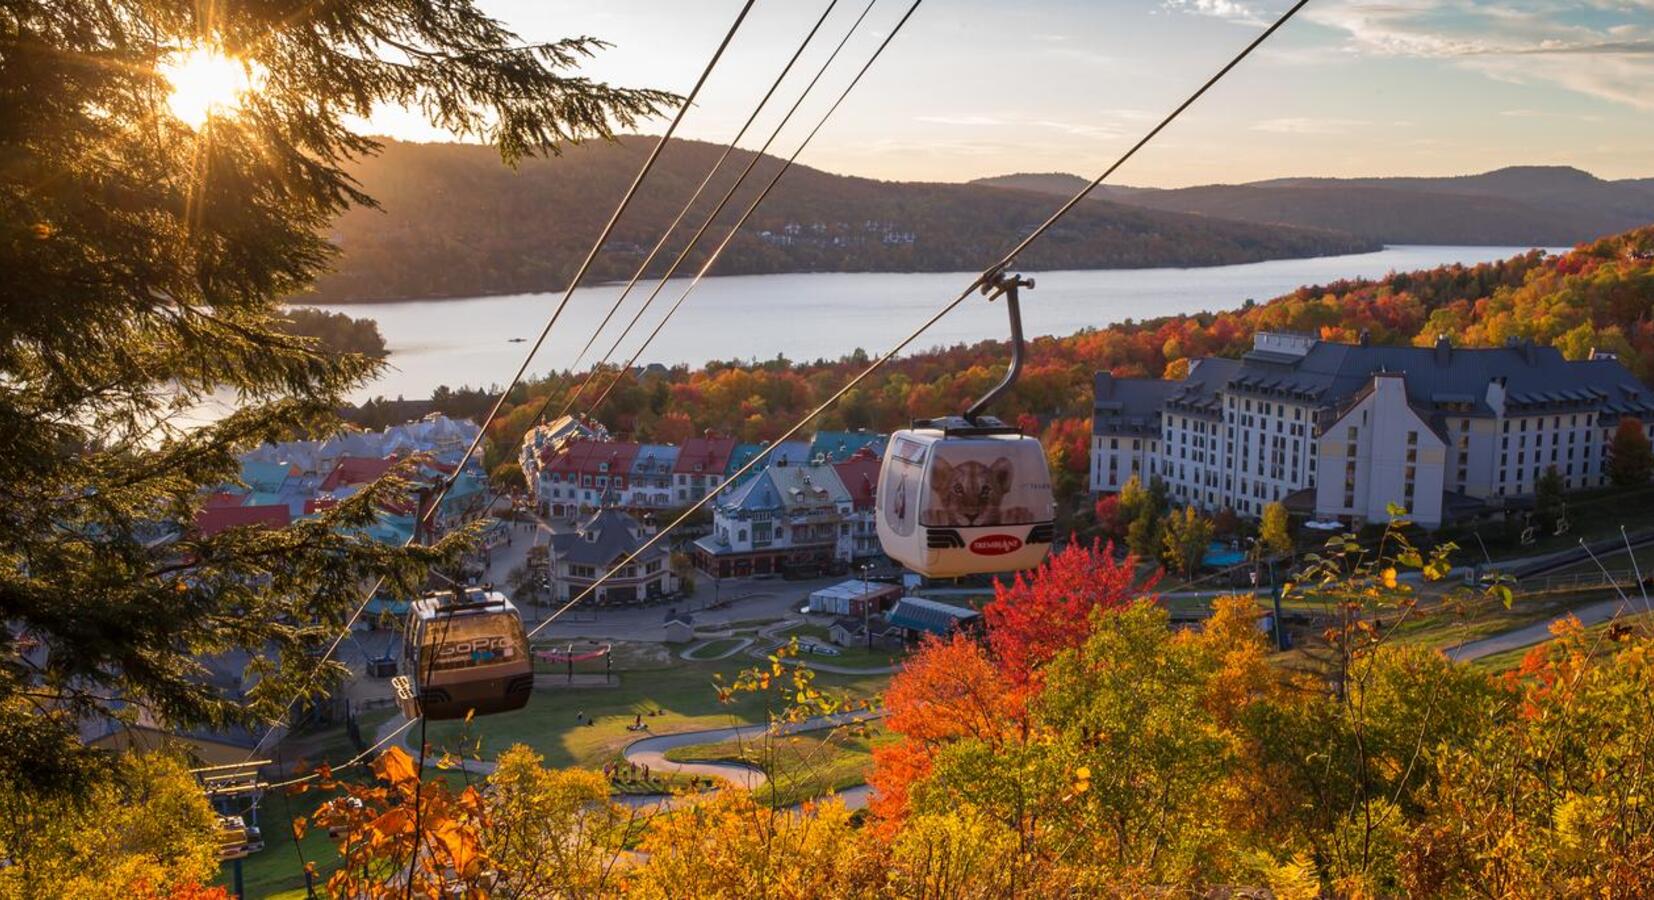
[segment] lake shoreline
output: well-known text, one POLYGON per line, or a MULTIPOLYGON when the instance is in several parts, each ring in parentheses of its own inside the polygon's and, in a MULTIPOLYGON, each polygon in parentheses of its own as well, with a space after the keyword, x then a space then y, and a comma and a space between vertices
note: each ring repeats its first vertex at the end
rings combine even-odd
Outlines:
MULTIPOLYGON (((701 367, 712 361, 837 360, 858 350, 877 355, 952 299, 978 272, 837 273, 719 276, 706 279, 637 363, 701 367)), ((1511 258, 1534 248, 1506 246, 1392 245, 1379 252, 1206 267, 1023 271, 1036 277, 1037 287, 1023 293, 1024 330, 1029 339, 1105 329, 1116 323, 1238 309, 1248 301, 1262 303, 1304 287, 1382 278, 1389 274, 1455 264, 1472 265, 1511 258)), ((376 320, 391 353, 384 376, 349 396, 355 404, 376 397, 424 398, 437 388, 497 384, 523 363, 524 342, 539 335, 550 312, 562 303, 561 292, 354 304, 294 303, 376 320)), ((581 350, 618 295, 621 283, 585 285, 576 293, 529 368, 529 376, 587 368, 605 353, 648 292, 636 290, 599 341, 583 356, 581 350)), ((932 327, 904 353, 1006 338, 1003 307, 972 298, 932 327)), ((689 282, 676 278, 617 351, 615 361, 625 361, 689 282)))
MULTIPOLYGON (((529 291, 512 291, 373 298, 338 298, 282 299, 283 306, 373 306, 408 303, 440 303, 527 295, 560 294, 568 289, 564 286, 529 291)), ((1027 269, 1031 272, 1124 272, 1154 270, 1198 271, 1264 263, 1338 258, 1382 252, 1392 246, 1373 241, 1370 248, 1357 253, 1333 253, 1298 255, 1263 256, 1255 259, 1194 265, 1154 264, 1123 266, 1072 267, 1045 270, 1027 269)), ((709 275, 709 278, 834 275, 928 275, 957 273, 957 269, 935 268, 931 269, 835 269, 732 273, 709 275)), ((624 284, 626 280, 617 278, 601 281, 584 282, 581 287, 597 288, 624 284)), ((640 284, 658 280, 658 275, 647 275, 639 280, 640 284)), ((676 275, 672 280, 676 281, 692 276, 676 275)), ((1468 244, 1460 246, 1505 246, 1468 244)))

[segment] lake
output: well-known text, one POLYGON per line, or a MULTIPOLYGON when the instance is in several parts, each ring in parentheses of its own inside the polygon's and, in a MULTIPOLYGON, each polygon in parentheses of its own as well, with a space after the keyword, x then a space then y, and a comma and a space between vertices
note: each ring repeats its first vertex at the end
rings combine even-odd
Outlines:
MULTIPOLYGON (((840 357, 858 348, 880 354, 956 296, 977 273, 827 273, 715 277, 703 281, 639 361, 699 365, 713 359, 769 359, 781 354, 798 361, 840 357)), ((1022 307, 1027 336, 1063 335, 1124 320, 1236 308, 1249 298, 1262 302, 1302 286, 1459 263, 1470 264, 1508 258, 1529 248, 1514 247, 1397 245, 1373 253, 1212 267, 1034 272, 1037 288, 1023 291, 1022 307)), ((330 310, 376 319, 391 351, 390 368, 379 381, 354 396, 427 397, 436 386, 503 384, 515 372, 530 344, 509 342, 513 337, 534 340, 561 294, 548 293, 446 300, 324 306, 330 310)), ((568 368, 620 290, 619 284, 584 287, 577 292, 529 370, 535 374, 568 368)), ((966 302, 915 342, 909 351, 1008 336, 1003 305, 976 298, 966 302)), ((624 361, 689 282, 674 279, 618 352, 618 361, 624 361)), ((588 357, 601 357, 653 285, 641 282, 588 357)))

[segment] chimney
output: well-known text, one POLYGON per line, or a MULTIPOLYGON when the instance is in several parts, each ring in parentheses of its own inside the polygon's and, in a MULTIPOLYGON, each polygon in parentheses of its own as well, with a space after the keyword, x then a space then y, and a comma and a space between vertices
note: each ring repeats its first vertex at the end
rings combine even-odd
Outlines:
POLYGON ((1359 332, 1358 339, 1358 345, 1362 347, 1369 347, 1371 342, 1371 336, 1369 330, 1363 329, 1359 332))
POLYGON ((1435 346, 1435 359, 1438 365, 1446 366, 1450 363, 1452 350, 1452 345, 1449 336, 1445 333, 1439 333, 1436 339, 1435 346))

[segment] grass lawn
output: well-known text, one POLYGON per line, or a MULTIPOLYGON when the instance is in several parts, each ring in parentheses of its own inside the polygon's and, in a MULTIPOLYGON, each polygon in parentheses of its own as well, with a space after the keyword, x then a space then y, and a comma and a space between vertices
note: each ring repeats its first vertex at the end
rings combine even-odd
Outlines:
MULTIPOLYGON (((300 857, 316 864, 318 893, 338 861, 336 844, 321 827, 308 829, 296 848, 292 835, 292 818, 299 815, 309 821, 320 805, 339 794, 313 790, 294 795, 268 791, 261 800, 258 811, 258 822, 266 848, 242 861, 244 889, 248 898, 261 898, 295 892, 298 897, 305 896, 303 869, 300 857)), ((356 753, 341 728, 328 730, 327 737, 334 738, 331 732, 338 731, 337 742, 350 749, 346 753, 321 757, 334 762, 344 762, 356 753)), ((232 863, 221 867, 216 883, 228 888, 233 886, 232 863)), ((346 778, 365 779, 369 770, 358 767, 346 778)), ((445 776, 457 785, 463 784, 463 775, 448 772, 445 776)), ((364 721, 364 735, 373 733, 364 721)))
POLYGON ((755 794, 760 802, 787 805, 818 797, 830 790, 837 792, 864 783, 871 764, 872 748, 898 740, 876 722, 860 728, 810 732, 775 738, 763 738, 674 748, 666 753, 668 759, 678 762, 702 761, 747 763, 763 769, 772 780, 755 794))
POLYGON ((1566 497, 1567 513, 1571 528, 1568 534, 1558 536, 1541 529, 1533 546, 1523 547, 1501 524, 1483 523, 1474 528, 1446 527, 1436 533, 1435 539, 1455 542, 1460 547, 1454 561, 1462 565, 1481 558, 1481 547, 1474 533, 1479 531, 1481 539, 1494 559, 1531 556, 1577 547, 1579 539, 1593 540, 1618 535, 1621 524, 1631 532, 1654 524, 1654 485, 1630 489, 1608 488, 1570 492, 1566 497))
POLYGON ((776 633, 777 637, 785 641, 795 637, 800 639, 811 638, 823 643, 830 643, 829 630, 827 626, 806 623, 795 625, 785 630, 776 633))
POLYGON ((730 651, 743 643, 743 638, 724 638, 710 641, 696 648, 688 653, 689 658, 696 659, 708 659, 730 651))
MULTIPOLYGON (((1617 576, 1623 573, 1634 579, 1635 570, 1639 570, 1645 578, 1654 574, 1654 545, 1636 548, 1634 555, 1628 554, 1622 546, 1596 555, 1602 566, 1617 576)), ((1536 585, 1543 584, 1547 577, 1574 575, 1600 576, 1602 570, 1597 563, 1588 558, 1583 561, 1530 580, 1536 585)), ((1621 587, 1629 593, 1636 591, 1634 584, 1623 583, 1621 587)))
POLYGON ((1495 598, 1480 598, 1454 609, 1438 607, 1416 613, 1395 629, 1395 643, 1444 648, 1557 618, 1572 609, 1614 596, 1610 589, 1517 598, 1508 610, 1495 598))
MULTIPOLYGON (((596 769, 615 758, 626 744, 645 735, 626 730, 640 713, 652 732, 658 734, 764 721, 768 707, 780 708, 778 695, 743 694, 729 704, 719 703, 712 676, 721 674, 726 684, 732 682, 740 671, 758 664, 743 654, 716 662, 679 661, 668 667, 619 671, 619 686, 606 688, 553 688, 538 690, 525 709, 482 718, 473 723, 473 740, 480 737, 482 758, 490 759, 517 742, 527 744, 545 757, 545 764, 556 767, 579 766, 596 769), (576 725, 579 712, 594 720, 594 725, 576 725), (664 711, 664 715, 648 716, 654 710, 664 711)), ((816 686, 867 697, 883 691, 889 676, 847 676, 822 673, 817 676, 816 686)), ((426 736, 436 747, 459 747, 463 722, 432 722, 426 736)))
MULTIPOLYGON (((1472 662, 1472 666, 1491 673, 1503 673, 1517 668, 1527 653, 1531 651, 1537 644, 1523 647, 1483 657, 1472 662)), ((1646 612, 1623 617, 1620 621, 1630 623, 1645 629, 1654 624, 1646 612)), ((1589 639, 1594 640, 1614 624, 1612 620, 1588 626, 1584 630, 1589 639)), ((1613 650, 1617 646, 1603 637, 1596 655, 1600 656, 1613 650)))
POLYGON ((798 659, 854 669, 872 669, 900 665, 906 657, 905 651, 879 648, 869 649, 862 645, 850 647, 840 647, 833 645, 840 653, 835 656, 830 656, 801 651, 798 659))

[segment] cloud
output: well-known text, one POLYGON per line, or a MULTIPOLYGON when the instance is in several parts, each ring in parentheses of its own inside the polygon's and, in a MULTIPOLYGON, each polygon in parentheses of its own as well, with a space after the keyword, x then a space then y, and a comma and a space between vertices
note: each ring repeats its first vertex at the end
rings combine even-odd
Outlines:
POLYGON ((916 117, 916 121, 925 123, 955 126, 988 127, 996 127, 1006 124, 1004 120, 993 116, 968 114, 959 115, 925 115, 916 117))
POLYGON ((1508 83, 1547 84, 1635 108, 1654 110, 1654 94, 1647 86, 1654 83, 1654 22, 1645 12, 1654 8, 1654 0, 1570 0, 1560 3, 1543 0, 1387 0, 1362 3, 1358 0, 1314 8, 1307 15, 1317 23, 1346 33, 1345 51, 1362 55, 1434 58, 1508 83))
POLYGON ((1266 22, 1251 7, 1237 0, 1164 0, 1162 5, 1164 9, 1196 15, 1211 17, 1248 25, 1263 26, 1266 22))
POLYGON ((1371 123, 1364 120, 1335 118, 1284 117, 1259 121, 1251 125, 1251 130, 1283 134, 1314 135, 1341 135, 1371 123))

